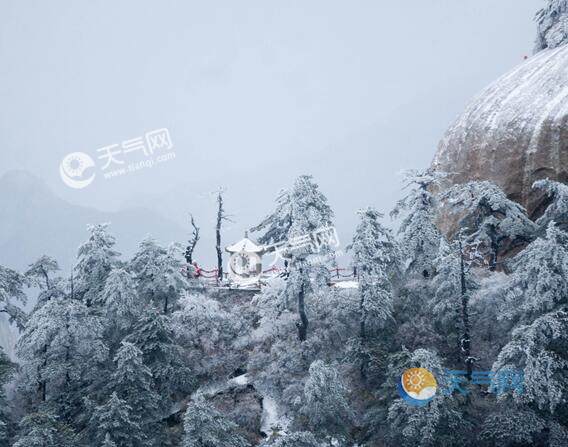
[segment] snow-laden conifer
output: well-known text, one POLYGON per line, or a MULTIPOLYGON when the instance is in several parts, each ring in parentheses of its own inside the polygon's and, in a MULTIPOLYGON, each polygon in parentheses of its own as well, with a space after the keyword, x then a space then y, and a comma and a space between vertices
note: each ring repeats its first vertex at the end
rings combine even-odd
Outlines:
POLYGON ((114 237, 108 231, 109 223, 88 225, 89 238, 78 248, 77 263, 74 268, 75 272, 73 283, 74 294, 85 302, 89 306, 96 303, 100 303, 102 293, 107 277, 113 268, 117 265, 119 253, 114 248, 116 242, 114 237))
POLYGON ((115 445, 127 447, 143 447, 153 445, 147 437, 135 413, 135 410, 123 400, 119 398, 116 392, 113 392, 107 402, 102 405, 96 407, 90 421, 90 428, 94 434, 94 440, 97 444, 102 446, 115 445))
POLYGON ((137 280, 139 297, 147 303, 151 303, 160 308, 165 313, 171 312, 175 307, 180 296, 186 285, 182 270, 181 248, 174 244, 167 248, 162 247, 153 238, 146 238, 139 245, 138 250, 130 263, 130 268, 137 280))
POLYGON ((224 417, 220 412, 202 398, 199 397, 188 405, 184 418, 184 434, 181 446, 184 447, 247 447, 250 445, 239 432, 238 426, 233 422, 224 417))
POLYGON ((455 185, 443 193, 441 197, 460 218, 460 226, 468 235, 468 242, 479 247, 487 257, 490 269, 495 270, 505 242, 522 246, 533 239, 537 229, 536 225, 528 218, 526 210, 519 204, 509 199, 501 189, 493 183, 488 181, 474 181, 463 184, 455 185))

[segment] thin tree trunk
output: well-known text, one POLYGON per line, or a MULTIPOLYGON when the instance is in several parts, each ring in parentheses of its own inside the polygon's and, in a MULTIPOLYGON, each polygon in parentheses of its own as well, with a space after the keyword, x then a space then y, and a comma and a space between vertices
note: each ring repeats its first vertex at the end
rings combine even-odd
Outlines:
POLYGON ((469 299, 467 292, 466 276, 465 267, 464 252, 461 239, 459 243, 460 253, 460 269, 461 291, 462 316, 463 332, 461 343, 461 348, 465 357, 466 375, 468 380, 471 381, 473 360, 471 356, 471 345, 470 326, 468 305, 469 299))
MULTIPOLYGON (((362 314, 361 316, 360 325, 360 337, 363 342, 366 338, 366 329, 365 318, 362 314)), ((361 306, 361 312, 363 312, 362 308, 363 306, 363 299, 361 299, 361 303, 360 308, 361 306)))
POLYGON ((45 280, 46 286, 46 290, 49 290, 50 288, 49 276, 45 269, 42 266, 41 268, 41 272, 43 275, 45 280))
MULTIPOLYGON (((70 345, 68 344, 66 345, 65 362, 66 366, 65 379, 65 387, 68 391, 71 380, 70 379, 69 369, 70 351, 70 345)), ((67 314, 66 322, 65 326, 68 339, 70 338, 69 335, 69 314, 67 314)))
POLYGON ((365 302, 365 293, 368 286, 367 285, 365 279, 369 278, 368 277, 366 268, 363 268, 362 271, 364 280, 362 285, 360 280, 359 283, 360 299, 359 303, 360 317, 360 328, 359 335, 362 342, 366 339, 366 325, 365 302))
MULTIPOLYGON (((296 324, 298 329, 299 339, 302 342, 307 339, 307 333, 309 322, 305 310, 305 285, 302 277, 301 281, 302 281, 298 295, 298 309, 300 320, 301 321, 296 324)), ((300 268, 300 276, 302 275, 302 271, 300 268)))
POLYGON ((362 380, 365 381, 367 377, 368 360, 365 352, 362 351, 366 343, 367 334, 366 325, 366 318, 364 304, 364 295, 363 291, 364 285, 360 285, 360 291, 361 289, 359 306, 360 308, 360 323, 359 332, 361 353, 360 374, 362 380))
POLYGON ((189 277, 190 266, 193 264, 193 253, 198 242, 200 238, 200 228, 196 224, 193 215, 190 215, 190 222, 193 229, 191 238, 188 242, 188 246, 186 247, 185 256, 186 261, 188 265, 188 270, 187 272, 189 277))
MULTIPOLYGON (((46 381, 42 379, 39 383, 39 390, 41 401, 42 402, 46 402, 46 381)), ((43 348, 44 361, 43 362, 43 369, 44 371, 47 364, 47 352, 48 346, 46 343, 43 348)))
POLYGON ((223 199, 220 191, 217 198, 218 204, 218 210, 216 228, 216 241, 217 263, 217 278, 221 281, 223 277, 223 264, 221 245, 221 231, 222 221, 224 216, 223 203, 223 199))
POLYGON ((490 265, 489 267, 490 271, 495 271, 497 268, 497 258, 500 247, 498 242, 496 233, 494 229, 493 228, 490 234, 491 244, 491 254, 490 265))

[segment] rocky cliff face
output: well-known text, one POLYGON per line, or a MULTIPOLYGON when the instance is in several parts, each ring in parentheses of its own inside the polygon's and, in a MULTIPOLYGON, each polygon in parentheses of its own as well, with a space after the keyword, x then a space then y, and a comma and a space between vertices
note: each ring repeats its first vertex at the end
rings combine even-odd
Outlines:
POLYGON ((546 204, 541 196, 530 188, 535 180, 547 178, 564 182, 568 182, 568 44, 554 48, 546 48, 496 81, 479 94, 470 104, 463 115, 450 127, 441 141, 433 162, 434 169, 450 173, 449 180, 452 184, 473 180, 490 180, 502 187, 509 197, 527 207, 530 217, 537 215, 546 204))
POLYGON ((536 16, 537 28, 537 35, 535 47, 535 52, 548 48, 555 48, 565 44, 568 40, 568 0, 549 0, 548 4, 538 12, 536 16))

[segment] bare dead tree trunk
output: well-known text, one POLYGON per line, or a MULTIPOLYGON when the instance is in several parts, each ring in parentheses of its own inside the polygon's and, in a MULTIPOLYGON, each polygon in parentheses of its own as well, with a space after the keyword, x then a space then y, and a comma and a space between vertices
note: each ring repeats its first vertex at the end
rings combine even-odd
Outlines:
POLYGON ((222 264, 223 260, 222 258, 221 241, 221 228, 224 214, 223 203, 223 199, 221 190, 220 190, 217 197, 218 207, 216 227, 216 241, 217 263, 217 275, 219 280, 222 280, 223 276, 223 268, 222 264))
POLYGON ((188 242, 185 253, 185 258, 188 265, 187 273, 188 279, 190 276, 190 271, 189 266, 193 265, 193 253, 198 242, 200 238, 200 228, 196 224, 193 215, 190 214, 190 222, 193 229, 192 234, 188 242))
POLYGON ((225 213, 223 196, 224 190, 223 188, 220 188, 217 193, 217 200, 218 206, 216 226, 216 241, 217 263, 217 277, 220 282, 223 278, 223 262, 221 244, 221 230, 223 221, 227 221, 232 222, 230 216, 225 213))

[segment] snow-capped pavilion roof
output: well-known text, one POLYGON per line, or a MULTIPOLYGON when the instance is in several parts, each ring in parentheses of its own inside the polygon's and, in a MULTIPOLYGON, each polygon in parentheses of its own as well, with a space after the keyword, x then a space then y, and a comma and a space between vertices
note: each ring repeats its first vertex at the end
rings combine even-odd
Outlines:
POLYGON ((232 253, 240 252, 259 253, 263 252, 265 250, 264 247, 257 244, 251 240, 246 236, 240 241, 234 244, 230 245, 226 247, 226 251, 232 253))

